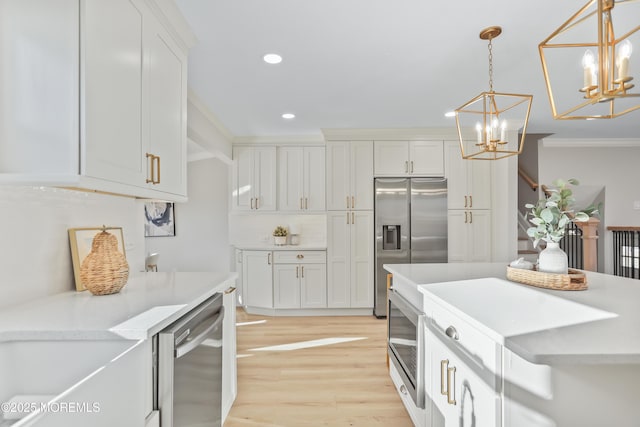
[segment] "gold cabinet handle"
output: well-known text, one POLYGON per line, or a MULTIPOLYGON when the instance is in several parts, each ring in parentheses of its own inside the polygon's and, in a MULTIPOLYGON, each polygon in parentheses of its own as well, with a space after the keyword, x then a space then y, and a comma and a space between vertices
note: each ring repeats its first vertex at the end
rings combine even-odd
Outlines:
POLYGON ((236 289, 235 287, 231 287, 229 288, 223 292, 225 293, 223 294, 229 294, 233 293, 236 289))
POLYGON ((473 206, 473 204, 472 195, 469 195, 470 205, 469 207, 472 208, 473 206))
POLYGON ((267 262, 268 260, 268 265, 271 265, 271 254, 269 251, 268 256, 267 262))
POLYGON ((304 278, 304 266, 301 266, 301 277, 304 278))
POLYGON ((469 212, 465 211, 465 224, 468 223, 468 213, 469 212))
POLYGON ((154 181, 154 184, 159 184, 161 180, 161 171, 160 156, 155 156, 155 159, 153 160, 157 160, 157 166, 156 170, 157 176, 157 181, 154 181))
POLYGON ((146 183, 154 183, 153 179, 155 174, 154 171, 155 166, 154 159, 154 155, 150 153, 146 153, 146 158, 151 160, 150 161, 150 170, 147 174, 146 183))
POLYGON ((446 359, 445 360, 441 360, 441 364, 440 371, 441 375, 440 388, 441 388, 440 393, 443 395, 447 395, 449 390, 445 389, 445 384, 444 380, 448 367, 449 361, 450 360, 446 359))
POLYGON ((305 210, 308 210, 308 198, 305 197, 304 200, 305 210))
POLYGON ((464 203, 464 207, 467 208, 468 200, 467 195, 465 195, 464 198, 465 202, 464 203))
POLYGON ((355 224, 355 213, 353 212, 351 212, 351 224, 355 224))
POLYGON ((409 169, 408 168, 408 161, 405 161, 405 173, 408 173, 409 169))
POLYGON ((349 209, 349 196, 346 196, 346 208, 349 209))
POLYGON ((255 200, 255 209, 259 209, 259 197, 256 197, 255 200))
POLYGON ((349 212, 347 212, 346 215, 346 224, 350 224, 349 219, 349 212))
POLYGON ((352 209, 355 208, 355 197, 353 196, 351 196, 351 207, 352 209))
POLYGON ((469 212, 470 218, 470 223, 473 223, 473 215, 472 211, 469 212))
POLYGON ((302 254, 297 254, 296 258, 299 259, 303 259, 304 257, 304 255, 302 254))
POLYGON ((303 199, 301 196, 300 201, 300 210, 304 209, 303 208, 303 199))
POLYGON ((300 267, 296 266, 296 278, 299 278, 299 268, 300 267))
POLYGON ((413 173, 414 171, 414 161, 412 161, 410 162, 411 166, 410 172, 413 173))
POLYGON ((455 399, 455 379, 456 367, 448 367, 447 370, 447 401, 449 404, 456 405, 457 403, 455 399))

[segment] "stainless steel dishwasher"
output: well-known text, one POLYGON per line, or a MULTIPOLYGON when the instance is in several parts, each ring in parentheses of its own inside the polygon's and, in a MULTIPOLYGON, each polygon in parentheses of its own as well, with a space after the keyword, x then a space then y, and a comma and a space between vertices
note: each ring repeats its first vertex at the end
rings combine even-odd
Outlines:
POLYGON ((220 427, 222 407, 222 328, 224 313, 222 294, 216 294, 158 334, 158 380, 157 401, 162 427, 220 427))

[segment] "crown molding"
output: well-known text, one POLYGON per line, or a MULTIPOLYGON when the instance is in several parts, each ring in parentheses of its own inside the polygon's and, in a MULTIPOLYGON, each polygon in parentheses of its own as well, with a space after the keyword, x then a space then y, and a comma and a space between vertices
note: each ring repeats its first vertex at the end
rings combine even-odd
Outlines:
POLYGON ((391 128, 369 129, 321 129, 326 141, 363 140, 458 140, 458 134, 455 125, 450 127, 414 128, 391 128))
POLYGON ((608 139, 582 138, 542 138, 540 141, 542 142, 542 146, 546 148, 619 148, 640 147, 640 139, 636 138, 612 138, 608 139))
POLYGON ((288 135, 286 136, 241 136, 233 138, 233 145, 257 144, 274 145, 324 145, 325 141, 322 135, 288 135))
POLYGON ((146 0, 146 4, 154 13, 163 26, 172 36, 182 49, 186 52, 196 44, 197 39, 180 10, 173 0, 146 0))
POLYGON ((198 110, 206 119, 210 121, 213 126, 228 140, 226 141, 231 141, 234 139, 234 135, 229 131, 215 115, 206 105, 198 95, 190 88, 188 88, 188 103, 192 105, 192 107, 198 110))

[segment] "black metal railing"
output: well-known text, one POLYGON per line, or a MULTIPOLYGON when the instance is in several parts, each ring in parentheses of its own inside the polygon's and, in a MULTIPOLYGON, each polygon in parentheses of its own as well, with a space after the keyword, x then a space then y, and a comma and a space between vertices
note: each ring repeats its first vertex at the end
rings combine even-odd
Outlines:
POLYGON ((569 268, 582 269, 584 268, 583 248, 582 231, 574 222, 570 222, 566 227, 564 236, 560 242, 560 247, 568 255, 568 264, 569 268))
POLYGON ((636 229, 620 229, 617 227, 608 228, 613 232, 613 274, 619 276, 640 279, 640 230, 636 229))

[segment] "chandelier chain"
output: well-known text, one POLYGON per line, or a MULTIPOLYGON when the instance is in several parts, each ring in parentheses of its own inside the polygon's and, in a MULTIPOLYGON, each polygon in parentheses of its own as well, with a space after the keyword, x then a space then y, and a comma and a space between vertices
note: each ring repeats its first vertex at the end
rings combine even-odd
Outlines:
POLYGON ((489 82, 490 92, 493 92, 493 66, 492 59, 493 61, 492 45, 492 41, 493 40, 489 39, 488 48, 488 52, 489 52, 488 56, 489 62, 489 82))

